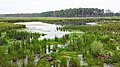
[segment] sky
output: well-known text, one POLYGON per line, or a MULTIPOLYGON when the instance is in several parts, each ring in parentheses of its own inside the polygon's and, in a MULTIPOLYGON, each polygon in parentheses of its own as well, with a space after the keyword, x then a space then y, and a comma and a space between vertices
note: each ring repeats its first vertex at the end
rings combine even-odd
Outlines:
POLYGON ((84 8, 98 8, 103 9, 107 10, 105 9, 110 9, 111 11, 118 12, 120 11, 120 0, 0 0, 0 14, 7 14, 22 13, 39 13, 48 11, 57 10, 65 9, 74 8, 81 8, 79 7, 84 8))

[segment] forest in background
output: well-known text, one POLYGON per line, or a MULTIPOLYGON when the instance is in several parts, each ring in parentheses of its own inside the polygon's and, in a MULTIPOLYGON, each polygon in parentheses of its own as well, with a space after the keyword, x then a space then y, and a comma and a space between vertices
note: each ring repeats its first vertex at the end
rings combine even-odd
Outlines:
POLYGON ((120 12, 117 12, 115 13, 110 10, 107 10, 95 8, 72 8, 68 9, 63 9, 65 10, 61 9, 63 10, 50 11, 39 13, 25 13, 11 14, 0 14, 0 17, 107 17, 116 16, 120 16, 120 12))

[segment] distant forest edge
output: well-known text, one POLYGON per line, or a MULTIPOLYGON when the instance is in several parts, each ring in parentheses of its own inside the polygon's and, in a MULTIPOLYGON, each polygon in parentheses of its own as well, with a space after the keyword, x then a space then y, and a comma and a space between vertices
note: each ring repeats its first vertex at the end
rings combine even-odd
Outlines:
POLYGON ((26 14, 28 13, 24 14, 23 13, 19 14, 0 14, 0 17, 107 17, 116 16, 120 16, 120 12, 115 13, 110 10, 107 10, 95 8, 74 8, 72 9, 71 7, 70 9, 60 10, 55 11, 51 11, 39 13, 34 13, 26 14))

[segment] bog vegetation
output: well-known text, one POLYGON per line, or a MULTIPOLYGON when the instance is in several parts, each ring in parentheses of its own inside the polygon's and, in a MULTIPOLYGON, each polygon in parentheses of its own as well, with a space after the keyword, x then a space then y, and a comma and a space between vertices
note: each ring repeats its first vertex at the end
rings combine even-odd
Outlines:
MULTIPOLYGON (((65 31, 67 30, 72 31, 79 31, 81 32, 76 32, 64 35, 64 36, 60 38, 56 37, 52 39, 47 39, 39 40, 39 36, 40 37, 45 35, 41 33, 30 33, 25 31, 21 31, 17 29, 24 28, 26 27, 23 25, 17 25, 10 23, 6 23, 7 21, 10 22, 8 21, 12 22, 14 20, 15 22, 20 21, 24 21, 18 18, 16 18, 20 20, 13 19, 12 17, 12 20, 8 18, 9 19, 4 20, 5 22, 1 22, 0 25, 0 31, 1 29, 0 36, 0 67, 44 67, 103 67, 104 65, 115 66, 119 67, 120 65, 120 23, 119 18, 108 18, 107 17, 107 21, 102 22, 104 21, 101 19, 106 19, 106 18, 98 19, 102 21, 100 22, 99 22, 95 25, 68 25, 57 29, 65 31), (113 21, 114 19, 114 23, 113 21)), ((88 18, 95 21, 97 19, 90 18, 88 18)), ((70 19, 64 18, 66 19, 64 20, 72 20, 70 19)), ((78 18, 74 18, 74 20, 78 20, 78 18)), ((81 18, 85 20, 87 18, 81 18)), ((53 18, 50 20, 55 19, 57 18, 53 18)), ((25 19, 23 19, 26 21, 29 21, 25 19)))

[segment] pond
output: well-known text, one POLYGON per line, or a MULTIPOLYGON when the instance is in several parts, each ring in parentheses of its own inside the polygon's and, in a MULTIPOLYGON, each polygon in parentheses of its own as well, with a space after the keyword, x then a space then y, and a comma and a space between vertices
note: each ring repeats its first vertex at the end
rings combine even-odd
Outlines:
POLYGON ((96 25, 98 23, 94 22, 89 22, 91 23, 86 23, 86 25, 96 25))
POLYGON ((37 32, 47 34, 44 36, 42 36, 38 39, 44 39, 44 38, 48 39, 55 38, 55 35, 57 37, 61 37, 66 34, 67 34, 71 33, 67 31, 63 31, 57 30, 57 27, 63 27, 60 25, 51 24, 40 22, 19 22, 14 24, 21 24, 26 25, 26 27, 25 31, 30 32, 37 32))

